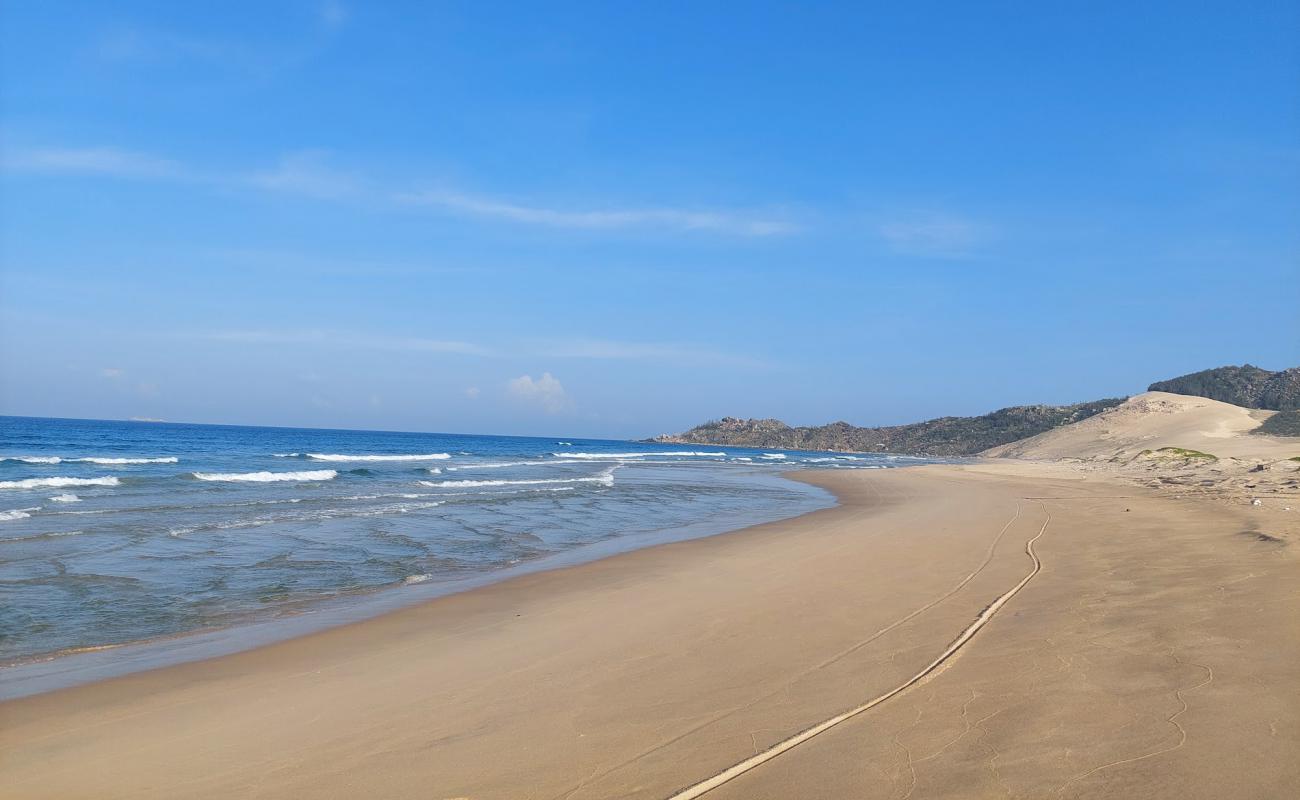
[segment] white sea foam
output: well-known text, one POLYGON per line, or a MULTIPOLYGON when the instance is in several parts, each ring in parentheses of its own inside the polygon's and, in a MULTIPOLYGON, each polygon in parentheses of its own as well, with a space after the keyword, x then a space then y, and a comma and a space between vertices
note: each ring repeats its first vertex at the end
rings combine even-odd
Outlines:
POLYGON ((376 462, 446 460, 451 457, 449 453, 415 454, 386 455, 378 454, 333 454, 307 453, 306 457, 311 460, 333 462, 351 462, 372 461, 376 462))
POLYGON ((64 493, 50 497, 49 500, 55 502, 68 503, 77 502, 81 502, 81 498, 75 494, 69 493, 64 493))
POLYGON ((31 507, 33 508, 17 509, 4 511, 0 511, 0 521, 10 521, 27 518, 31 516, 31 512, 40 510, 40 507, 31 507))
POLYGON ((432 579, 432 575, 428 574, 419 574, 405 577, 402 582, 405 585, 419 584, 420 583, 426 582, 432 579))
POLYGON ((73 530, 69 531, 59 531, 40 533, 25 536, 21 536, 9 538, 0 538, 0 541, 9 542, 14 542, 34 540, 41 540, 61 537, 82 535, 89 532, 82 530, 73 530))
POLYGON ((553 486, 533 487, 497 492, 446 492, 438 495, 444 497, 453 497, 470 496, 474 497, 493 496, 505 496, 521 494, 547 492, 560 492, 575 491, 578 487, 568 485, 566 486, 553 486))
POLYGON ((779 460, 785 459, 788 457, 784 454, 776 453, 764 453, 762 457, 766 459, 779 460))
POLYGON ((435 467, 427 468, 426 467, 426 471, 432 474, 441 474, 443 470, 435 467))
POLYGON ((664 451, 664 452, 607 453, 588 453, 584 452, 564 453, 552 453, 553 457, 569 459, 592 460, 624 459, 650 457, 726 457, 726 452, 664 451))
POLYGON ((119 478, 112 476, 108 476, 92 478, 80 478, 56 476, 48 478, 34 478, 10 481, 0 481, 0 489, 23 489, 56 488, 75 486, 115 486, 119 484, 119 478))
POLYGON ((454 480, 433 482, 429 481, 419 481, 423 485, 438 488, 460 488, 479 487, 541 485, 584 483, 597 483, 607 486, 612 486, 614 481, 612 471, 597 476, 557 479, 505 480, 454 480))
POLYGON ((71 457, 49 456, 14 456, 1 459, 7 461, 15 461, 32 464, 89 463, 104 465, 127 465, 161 463, 175 463, 180 460, 175 456, 163 457, 71 457))
POLYGON ((166 457, 141 457, 137 458, 123 457, 89 457, 64 460, 68 461, 91 463, 105 465, 126 465, 149 464, 177 463, 180 458, 173 456, 166 457))
POLYGON ((273 514, 264 516, 207 523, 196 525, 170 528, 167 534, 177 538, 201 531, 219 531, 251 529, 275 524, 316 522, 324 520, 382 516, 393 514, 401 514, 443 505, 444 501, 431 502, 399 503, 359 510, 351 508, 330 508, 290 513, 273 514))
POLYGON ((465 471, 479 469, 503 468, 523 466, 543 466, 554 465, 555 462, 535 461, 513 461, 511 462, 501 462, 477 464, 469 464, 456 467, 448 467, 446 471, 465 471))
POLYGON ((330 480, 336 477, 338 473, 334 470, 309 470, 305 471, 281 472, 264 471, 248 473, 192 473, 195 478, 206 481, 218 481, 241 482, 321 481, 330 480))

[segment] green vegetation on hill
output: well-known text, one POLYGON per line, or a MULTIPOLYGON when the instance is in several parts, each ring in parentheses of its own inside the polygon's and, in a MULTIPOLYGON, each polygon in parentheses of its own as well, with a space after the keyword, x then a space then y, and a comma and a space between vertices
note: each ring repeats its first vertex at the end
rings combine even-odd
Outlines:
POLYGON ((1246 364, 1241 366, 1228 366, 1210 369, 1151 384, 1149 390, 1204 397, 1248 408, 1275 410, 1289 410, 1300 409, 1300 366, 1276 372, 1246 364))
POLYGON ((1191 459, 1196 459, 1216 461, 1218 460, 1217 456, 1200 451, 1180 447, 1167 446, 1158 449, 1154 451, 1150 450, 1143 450, 1137 455, 1140 457, 1153 457, 1191 459))
POLYGON ((951 456, 970 455, 1085 419, 1122 403, 1123 397, 1065 406, 1032 405, 1006 408, 984 415, 972 417, 947 417, 906 425, 871 428, 856 427, 844 421, 813 427, 792 427, 776 419, 740 419, 728 417, 708 422, 681 434, 656 437, 653 441, 740 447, 856 452, 880 452, 951 456))
POLYGON ((1280 411, 1273 415, 1257 428, 1251 431, 1252 434, 1300 437, 1300 410, 1280 411))

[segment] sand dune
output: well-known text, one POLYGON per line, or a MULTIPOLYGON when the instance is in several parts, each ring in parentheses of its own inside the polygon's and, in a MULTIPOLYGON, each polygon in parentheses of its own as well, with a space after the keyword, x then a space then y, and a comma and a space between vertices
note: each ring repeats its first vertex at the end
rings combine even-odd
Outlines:
POLYGON ((1269 461, 1300 455, 1300 441, 1248 434, 1275 412, 1249 409, 1205 398, 1159 392, 1148 392, 1133 397, 1118 407, 1093 417, 1022 440, 985 451, 985 456, 1050 460, 1061 459, 1128 460, 1147 450, 1154 451, 1167 447, 1195 450, 1223 458, 1269 461))

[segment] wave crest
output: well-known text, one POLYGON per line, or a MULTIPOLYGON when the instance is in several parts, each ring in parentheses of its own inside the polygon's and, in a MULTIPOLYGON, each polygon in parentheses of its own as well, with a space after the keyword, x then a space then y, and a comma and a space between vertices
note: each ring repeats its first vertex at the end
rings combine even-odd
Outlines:
POLYGON ((414 461, 443 460, 451 458, 449 453, 420 454, 398 454, 394 455, 378 454, 336 454, 308 453, 304 456, 310 460, 332 462, 345 462, 368 461, 382 462, 387 461, 414 461))
POLYGON ((90 457, 64 460, 70 461, 108 465, 162 464, 167 463, 177 463, 180 458, 173 456, 166 457, 90 457))
POLYGON ((166 463, 177 463, 180 459, 174 456, 162 457, 110 457, 106 456, 80 457, 38 456, 9 456, 0 459, 4 461, 14 461, 32 464, 89 463, 104 465, 128 465, 166 463))
POLYGON ((667 457, 671 456, 686 457, 726 457, 726 452, 665 451, 663 452, 610 453, 588 453, 584 452, 562 453, 552 453, 553 457, 568 459, 590 460, 639 458, 648 457, 667 457))
POLYGON ((288 472, 273 472, 265 471, 246 473, 192 473, 196 479, 207 481, 240 482, 281 482, 294 481, 298 482, 331 480, 337 476, 337 470, 307 470, 288 472))
POLYGON ((80 478, 56 476, 47 478, 34 478, 10 481, 0 481, 0 489, 19 489, 58 488, 74 486, 117 486, 120 482, 118 478, 113 476, 108 476, 92 478, 80 478))
POLYGON ((526 485, 542 485, 584 483, 596 483, 606 486, 612 486, 614 482, 613 473, 605 473, 597 476, 556 479, 495 480, 459 480, 437 481, 419 481, 423 485, 438 488, 459 488, 505 486, 526 485))

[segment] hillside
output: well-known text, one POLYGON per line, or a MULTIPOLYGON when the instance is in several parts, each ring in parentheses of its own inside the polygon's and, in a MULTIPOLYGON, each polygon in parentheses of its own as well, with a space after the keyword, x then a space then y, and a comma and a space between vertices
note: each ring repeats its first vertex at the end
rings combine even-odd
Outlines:
POLYGON ((1284 459, 1300 454, 1297 441, 1249 434, 1278 412, 1249 409, 1206 398, 1160 392, 1148 392, 1129 399, 1119 406, 1080 422, 986 451, 985 456, 1040 459, 1129 460, 1137 458, 1202 458, 1207 461, 1225 458, 1246 459, 1284 459))
POLYGON ((1227 366, 1206 370, 1151 384, 1148 390, 1203 397, 1247 408, 1273 410, 1277 411, 1300 409, 1300 366, 1280 371, 1272 371, 1246 364, 1241 366, 1227 366))
POLYGON ((1012 442, 1088 418, 1123 403, 1122 397, 1065 406, 1036 405, 1012 407, 973 417, 947 417, 906 425, 870 428, 856 427, 846 422, 810 427, 792 427, 776 419, 740 419, 728 417, 703 424, 681 434, 659 436, 651 441, 742 447, 851 452, 881 452, 949 456, 971 455, 995 446, 1012 442))
POLYGON ((1277 436, 1300 437, 1300 410, 1279 411, 1270 417, 1258 428, 1252 431, 1251 434, 1277 436))

